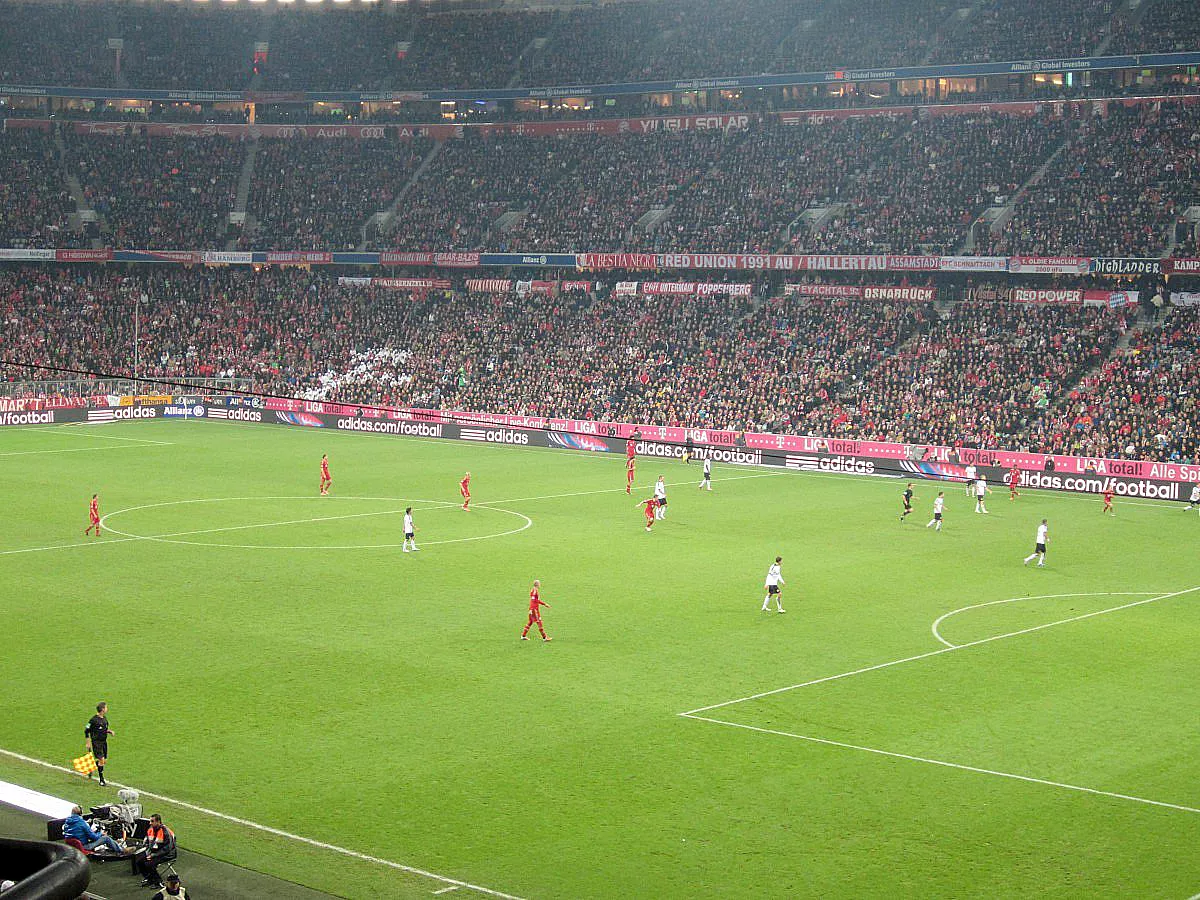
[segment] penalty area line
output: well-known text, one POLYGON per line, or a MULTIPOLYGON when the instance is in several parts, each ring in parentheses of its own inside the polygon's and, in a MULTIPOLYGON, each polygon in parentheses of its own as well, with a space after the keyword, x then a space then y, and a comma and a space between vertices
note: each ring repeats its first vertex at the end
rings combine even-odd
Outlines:
POLYGON ((908 754, 828 739, 683 713, 681 717, 704 722, 805 741, 811 743, 948 768, 974 773, 999 777, 1132 802, 1189 813, 1200 814, 1199 808, 1046 779, 908 754))
MULTIPOLYGON (((118 788, 129 788, 138 791, 142 796, 247 828, 351 858, 434 880, 456 888, 463 888, 504 900, 523 900, 517 896, 412 866, 357 851, 221 812, 174 798, 110 780, 108 784, 118 788)), ((54 771, 71 775, 78 775, 74 770, 6 749, 0 748, 1 755, 54 771)))
POLYGON ((746 696, 690 710, 677 714, 684 717, 699 718, 696 714, 743 703, 819 684, 842 679, 931 657, 988 644, 1005 639, 1036 632, 1060 625, 1092 618, 1102 615, 1200 591, 1200 585, 1190 588, 1149 597, 1123 604, 973 641, 961 644, 942 647, 922 653, 864 667, 850 671, 823 677, 746 696))

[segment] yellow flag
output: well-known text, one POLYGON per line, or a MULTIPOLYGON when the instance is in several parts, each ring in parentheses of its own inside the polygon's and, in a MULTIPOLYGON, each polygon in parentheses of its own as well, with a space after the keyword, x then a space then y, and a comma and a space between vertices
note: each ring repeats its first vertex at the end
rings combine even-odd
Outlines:
POLYGON ((83 756, 72 760, 72 766, 80 775, 90 775, 98 771, 94 754, 90 751, 83 756))

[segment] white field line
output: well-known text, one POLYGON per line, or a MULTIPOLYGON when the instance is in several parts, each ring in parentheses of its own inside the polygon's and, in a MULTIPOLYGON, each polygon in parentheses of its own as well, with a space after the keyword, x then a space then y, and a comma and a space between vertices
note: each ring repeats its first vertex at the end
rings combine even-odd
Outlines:
POLYGON ((796 684, 778 688, 694 709, 677 714, 684 717, 698 718, 697 714, 795 690, 814 685, 842 679, 939 655, 988 644, 1005 639, 1036 632, 1060 625, 1092 618, 1102 615, 1200 591, 1200 584, 1191 588, 1161 594, 1124 604, 1058 620, 957 645, 944 647, 918 654, 796 684))
POLYGON ((1101 592, 1069 593, 1010 598, 965 606, 946 613, 935 620, 931 626, 931 630, 934 638, 947 647, 955 647, 959 646, 945 639, 940 632, 940 626, 946 620, 960 613, 989 606, 1006 604, 1021 601, 1081 597, 1104 596, 1148 596, 1157 592, 1131 591, 1129 592, 1101 592))
MULTIPOLYGON (((584 491, 489 501, 489 503, 503 504, 584 496, 608 493, 625 493, 625 486, 618 487, 584 491)), ((719 484, 730 481, 782 476, 789 473, 782 471, 737 475, 719 479, 715 484, 719 484)), ((665 482, 666 486, 673 487, 689 485, 694 486, 699 483, 695 478, 687 481, 665 482)), ((649 491, 652 487, 642 487, 640 491, 649 491)))
MULTIPOLYGON (((415 867, 363 853, 221 812, 139 788, 132 788, 145 797, 258 831, 352 858, 431 879, 459 888, 463 888, 504 900, 522 900, 516 896, 415 867)), ((0 754, 15 759, 61 773, 76 775, 74 770, 1 748, 0 754)), ((130 786, 109 780, 108 784, 118 788, 129 788, 130 786)))
MULTIPOLYGON (((130 541, 172 537, 182 535, 128 536, 114 539, 63 544, 0 551, 0 556, 66 549, 89 546, 95 543, 108 545, 130 541)), ((211 498, 170 501, 115 511, 102 517, 102 525, 109 516, 131 511, 167 505, 194 503, 227 502, 231 500, 276 500, 311 499, 302 497, 247 497, 243 498, 211 498)), ((624 493, 624 487, 589 491, 573 492, 477 503, 480 508, 512 503, 572 497, 606 493, 624 493)), ((736 480, 781 476, 787 473, 781 471, 738 475, 720 479, 719 483, 736 480)), ((326 499, 339 500, 394 500, 397 498, 385 498, 346 496, 336 496, 326 499)), ((670 482, 668 486, 690 485, 696 483, 690 480, 685 482, 670 482)), ((424 501, 443 503, 456 506, 458 501, 424 501)), ((380 515, 385 513, 357 514, 360 515, 380 515)), ((242 527, 266 527, 262 526, 237 526, 242 527)))
POLYGON ((452 885, 447 887, 432 891, 433 895, 439 895, 455 891, 459 889, 457 885, 452 885))
MULTIPOLYGON (((577 458, 610 461, 624 461, 624 455, 616 452, 606 453, 565 448, 535 447, 513 447, 508 445, 454 441, 445 439, 403 436, 406 441, 434 444, 444 447, 450 444, 455 446, 488 447, 497 450, 505 450, 532 453, 542 453, 551 450, 572 455, 577 458)), ((874 482, 893 488, 895 481, 911 476, 916 480, 933 483, 939 482, 957 485, 962 483, 935 479, 918 478, 914 473, 897 473, 894 479, 848 473, 810 472, 783 468, 769 475, 786 474, 812 478, 845 479, 874 482)), ((1026 491, 1037 491, 1039 495, 1047 495, 1055 498, 1097 503, 1102 502, 1098 496, 1054 491, 1042 488, 1025 488, 1026 491)), ((1119 506, 1130 505, 1175 509, 1178 505, 1120 498, 1119 506)), ((715 463, 714 470, 744 470, 751 467, 746 465, 715 463)), ((661 459, 657 457, 639 457, 639 461, 645 462, 655 460, 664 463, 680 463, 679 458, 661 459)), ((373 433, 336 430, 330 433, 361 436, 373 433)), ((735 476, 728 478, 721 477, 715 484, 741 477, 755 477, 751 476, 735 476)), ((305 432, 314 432, 324 435, 326 431, 319 429, 301 429, 305 432)), ((603 493, 599 491, 576 494, 603 493)), ((680 482, 672 484, 687 484, 690 482, 680 482)))
POLYGON ((100 452, 118 450, 140 450, 149 449, 149 445, 121 445, 111 446, 62 449, 0 452, 0 457, 10 457, 28 455, 58 454, 65 453, 100 452))
POLYGON ((119 543, 141 540, 141 538, 126 537, 113 539, 96 539, 73 543, 50 545, 18 549, 0 550, 0 556, 12 555, 95 546, 107 546, 119 543))
POLYGON ((97 428, 100 424, 115 424, 113 423, 75 423, 73 424, 63 424, 46 427, 28 427, 19 429, 23 432, 41 432, 66 436, 87 437, 118 441, 159 445, 174 445, 175 442, 171 442, 140 438, 120 437, 113 435, 94 433, 93 429, 97 428))
POLYGON ((852 750, 888 757, 1021 781, 1176 810, 1184 812, 1200 814, 1200 808, 1167 802, 1045 779, 896 752, 854 744, 716 719, 684 713, 685 718, 762 733, 792 738, 812 743, 852 750))
MULTIPOLYGON (((258 523, 170 533, 148 536, 126 534, 130 538, 152 540, 208 534, 222 533, 245 530, 351 519, 389 515, 397 515, 404 512, 403 508, 360 513, 296 519, 262 523, 258 523)), ((414 507, 415 510, 450 507, 458 504, 447 502, 437 507, 414 507)), ((121 532, 113 532, 119 534, 125 534, 121 532)))

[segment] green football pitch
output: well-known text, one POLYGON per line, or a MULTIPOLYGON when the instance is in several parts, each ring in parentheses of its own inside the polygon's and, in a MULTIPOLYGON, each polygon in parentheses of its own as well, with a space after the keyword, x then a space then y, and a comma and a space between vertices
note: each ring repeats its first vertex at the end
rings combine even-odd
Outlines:
POLYGON ((140 788, 189 849, 345 897, 467 896, 485 890, 523 898, 642 897, 1094 896, 1188 898, 1200 891, 1200 690, 1200 517, 1179 505, 1119 500, 1113 518, 1093 498, 1028 492, 1013 503, 997 489, 984 516, 951 484, 944 531, 924 528, 938 485, 919 481, 915 514, 899 523, 899 480, 716 467, 713 493, 697 491, 698 467, 642 459, 634 498, 626 495, 620 457, 265 426, 162 421, 98 427, 51 427, 0 431, 4 651, 0 658, 0 778, 92 805, 116 793, 57 769, 82 752, 82 726, 100 698, 112 704, 109 779, 140 788), (533 579, 541 579, 551 643, 519 641, 533 579), (661 471, 669 486, 669 517, 647 535, 637 501, 661 471), (782 555, 787 615, 761 612, 764 573, 782 555), (1022 567, 1043 516, 1051 523, 1048 567, 1022 567), (414 506, 421 553, 400 552, 404 506, 414 506), (89 496, 99 491, 106 534, 84 539, 89 496), (333 496, 316 496, 320 454, 330 454, 333 496), (473 509, 458 508, 457 481, 472 472, 473 509))

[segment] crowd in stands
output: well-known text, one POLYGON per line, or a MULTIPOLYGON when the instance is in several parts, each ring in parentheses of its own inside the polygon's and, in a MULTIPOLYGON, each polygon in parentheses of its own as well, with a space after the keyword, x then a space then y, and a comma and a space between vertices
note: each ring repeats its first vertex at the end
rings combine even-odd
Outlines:
POLYGON ((87 204, 101 217, 107 230, 106 245, 116 248, 185 249, 222 246, 234 204, 237 182, 244 157, 244 146, 240 141, 173 137, 151 137, 133 133, 119 136, 75 136, 68 133, 68 171, 78 176, 87 204))
POLYGON ((780 72, 818 71, 845 66, 877 67, 887 65, 918 65, 926 63, 932 50, 951 40, 954 5, 943 0, 843 0, 820 8, 820 16, 811 10, 787 35, 778 47, 772 70, 780 72))
POLYGON ((392 220, 387 241, 397 249, 415 251, 474 250, 489 237, 493 224, 504 212, 524 210, 549 191, 573 163, 571 149, 588 146, 586 141, 545 137, 508 136, 483 138, 473 135, 465 139, 445 142, 420 180, 408 191, 392 220))
POLYGON ((546 33, 553 15, 549 12, 505 12, 493 14, 470 13, 426 15, 415 24, 410 48, 402 60, 397 77, 399 84, 421 88, 458 89, 477 86, 506 87, 517 75, 519 59, 534 41, 546 33))
POLYGON ((1099 371, 1081 380, 1069 393, 1065 402, 1042 416, 1030 430, 1030 441, 1067 454, 1114 458, 1143 458, 1184 462, 1200 460, 1200 316, 1196 307, 1175 309, 1134 331, 1129 345, 1104 363, 1099 371))
POLYGON ((800 0, 699 0, 682 6, 643 0, 551 11, 409 9, 408 5, 348 3, 339 8, 270 5, 41 2, 18 0, 0 5, 0 83, 245 90, 260 73, 258 86, 273 90, 394 90, 624 82, 870 67, 1088 56, 1105 47, 1118 53, 1196 48, 1196 12, 1188 0, 1159 0, 1138 17, 1116 0, 988 0, 976 5, 924 0, 800 0), (110 40, 124 41, 119 67, 110 40), (253 60, 257 44, 266 44, 266 59, 253 60))
POLYGON ((1113 22, 1113 38, 1107 50, 1108 54, 1119 54, 1153 52, 1194 52, 1200 45, 1200 19, 1194 5, 1166 0, 1154 0, 1137 10, 1138 17, 1136 23, 1130 21, 1128 14, 1119 15, 1113 22))
MULTIPOLYGON (((768 252, 922 253, 936 255, 960 252, 982 211, 1014 203, 999 232, 979 236, 971 252, 980 255, 1156 256, 1166 249, 1185 210, 1200 201, 1200 108, 1172 100, 1126 106, 1110 102, 1107 116, 979 114, 877 116, 792 124, 767 120, 728 130, 624 132, 610 136, 577 131, 556 136, 469 131, 435 145, 430 139, 260 138, 248 185, 249 228, 241 244, 256 249, 351 250, 367 239, 372 248, 432 251, 461 250, 768 252), (380 234, 363 231, 372 215, 390 210, 408 186, 380 234), (1045 164, 1041 180, 1029 180, 1045 164)), ((53 134, 15 130, 0 137, 0 159, 9 159, 11 175, 0 188, 12 201, 0 220, 8 246, 47 246, 72 240, 61 233, 73 208, 66 175, 78 176, 85 203, 100 215, 105 247, 204 249, 224 246, 249 143, 238 136, 148 136, 131 127, 116 134, 81 134, 62 128, 67 153, 60 168, 53 134)))
POLYGON ((577 251, 621 249, 643 243, 644 239, 632 233, 643 215, 687 195, 692 181, 718 165, 723 169, 726 139, 719 133, 697 131, 626 135, 599 141, 587 134, 556 141, 545 157, 545 167, 561 169, 560 176, 533 197, 533 205, 518 225, 493 238, 492 245, 516 249, 577 251))
POLYGON ((848 392, 843 403, 817 409, 808 421, 815 432, 869 436, 882 440, 950 446, 960 442, 979 448, 1016 448, 1041 408, 1046 408, 1091 367, 1102 360, 1120 334, 1115 314, 1103 307, 1048 306, 977 302, 955 305, 948 315, 929 317, 918 336, 886 359, 848 392))
POLYGON ((796 240, 807 248, 836 252, 954 253, 977 215, 1001 197, 1009 197, 1031 175, 1061 137, 1061 122, 1001 115, 964 116, 913 120, 902 127, 876 124, 877 134, 867 140, 861 127, 854 136, 854 146, 865 146, 869 152, 857 177, 843 178, 831 198, 846 208, 814 235, 802 235, 796 240))
POLYGON ((1105 35, 1119 0, 1078 0, 1051 2, 1044 0, 986 0, 960 22, 950 27, 951 39, 935 44, 927 61, 932 64, 1042 59, 1054 57, 1084 57, 1094 55, 1105 35))
POLYGON ((353 250, 363 241, 362 228, 373 214, 388 209, 430 148, 430 142, 424 139, 397 142, 381 140, 261 139, 247 209, 255 221, 254 232, 242 236, 243 245, 279 249, 308 249, 353 250))
MULTIPOLYGON (((1185 210, 1200 200, 1200 106, 1163 101, 1126 106, 1110 102, 1107 116, 979 114, 877 116, 792 124, 768 120, 729 130, 624 132, 607 136, 580 131, 548 136, 470 131, 436 145, 430 139, 260 138, 248 186, 249 229, 241 236, 243 248, 349 250, 362 246, 408 250, 773 252, 918 253, 941 255, 960 252, 981 212, 1012 202, 1012 215, 997 233, 976 236, 975 255, 1156 256, 1166 249, 1185 210), (380 233, 364 230, 373 214, 391 211, 380 233), (1045 164, 1040 181, 1029 180, 1045 164)), ((224 246, 249 143, 238 137, 147 136, 130 127, 119 134, 77 134, 64 127, 65 167, 61 172, 52 134, 16 131, 0 138, 0 158, 13 161, 0 190, 13 199, 0 221, 9 246, 62 244, 65 221, 72 208, 65 175, 78 175, 85 203, 101 216, 103 245, 117 248, 206 249, 224 246)))
MULTIPOLYGON (((263 26, 263 33, 269 37, 267 58, 260 66, 263 87, 270 90, 377 90, 387 88, 399 72, 396 43, 406 40, 405 33, 412 25, 412 18, 396 4, 347 4, 302 11, 302 15, 278 14, 263 26)), ((251 71, 247 54, 246 72, 251 71)))
POLYGON ((123 42, 120 73, 124 81, 133 86, 180 90, 228 90, 245 89, 250 85, 254 43, 259 39, 263 17, 260 12, 241 4, 175 3, 113 3, 103 5, 110 8, 113 27, 103 36, 121 38, 123 42))
POLYGON ((1056 156, 1042 179, 1018 201, 1014 218, 1001 233, 991 236, 991 253, 1045 255, 1158 256, 1168 242, 1168 233, 1181 212, 1200 198, 1200 108, 1166 101, 1157 105, 1123 106, 1111 103, 1108 116, 1083 118, 1063 151, 1056 156))
POLYGON ((78 247, 78 237, 69 227, 69 217, 76 209, 64 180, 56 145, 50 134, 32 130, 0 131, 0 167, 4 174, 0 179, 0 247, 78 247))
POLYGON ((68 8, 55 3, 35 2, 0 2, 0 83, 35 85, 110 86, 116 81, 115 55, 107 46, 106 38, 110 36, 111 8, 109 4, 73 4, 68 8))
MULTIPOLYGON (((173 271, 143 268, 0 268, 0 356, 106 373, 132 369, 134 309, 139 308, 142 370, 150 378, 218 376, 247 378, 256 389, 327 400, 787 432, 916 443, 1080 452, 1100 456, 1196 461, 1200 446, 1200 307, 1172 309, 1163 318, 1135 326, 1136 309, 975 301, 945 304, 770 297, 720 298, 624 296, 609 290, 536 293, 477 293, 462 288, 413 294, 360 285, 342 285, 331 275, 294 269, 173 271), (1118 339, 1132 326, 1129 348, 1118 348, 1118 339)), ((29 380, 29 373, 9 368, 5 380, 29 380)))

